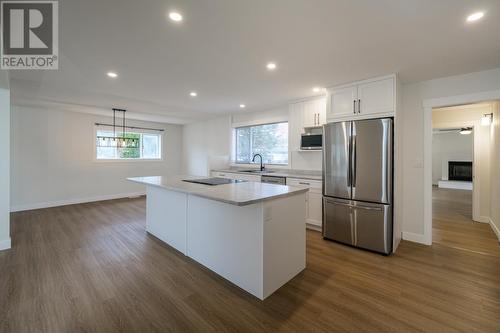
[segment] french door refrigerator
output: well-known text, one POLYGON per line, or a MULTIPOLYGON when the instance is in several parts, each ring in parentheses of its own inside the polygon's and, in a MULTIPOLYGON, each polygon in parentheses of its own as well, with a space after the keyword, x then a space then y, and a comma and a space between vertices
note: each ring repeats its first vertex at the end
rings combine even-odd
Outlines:
POLYGON ((393 155, 393 119, 389 118, 330 123, 324 126, 323 141, 323 234, 324 238, 331 239, 339 242, 389 255, 392 251, 393 155))

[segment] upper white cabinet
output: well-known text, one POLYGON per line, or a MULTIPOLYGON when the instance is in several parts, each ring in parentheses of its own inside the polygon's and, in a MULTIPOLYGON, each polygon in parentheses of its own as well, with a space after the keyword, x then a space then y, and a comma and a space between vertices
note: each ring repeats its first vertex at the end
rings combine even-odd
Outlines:
POLYGON ((396 78, 394 74, 391 76, 363 81, 347 85, 328 89, 327 102, 327 121, 370 118, 394 115, 396 107, 396 78))
POLYGON ((302 101, 289 104, 289 147, 291 151, 296 151, 300 150, 300 141, 301 135, 305 132, 304 128, 311 127, 319 127, 326 124, 326 98, 317 98, 317 99, 302 101))
POLYGON ((354 86, 350 86, 336 89, 328 90, 327 107, 327 117, 328 119, 336 117, 336 118, 343 117, 348 117, 352 116, 356 114, 356 102, 358 98, 357 91, 357 85, 352 85, 354 86))
POLYGON ((395 85, 393 77, 388 79, 382 80, 361 84, 358 87, 358 113, 363 114, 373 114, 394 112, 395 108, 395 85))
POLYGON ((310 127, 321 126, 326 123, 326 102, 325 98, 320 98, 322 99, 308 100, 310 101, 300 102, 303 103, 303 120, 302 127, 310 127))

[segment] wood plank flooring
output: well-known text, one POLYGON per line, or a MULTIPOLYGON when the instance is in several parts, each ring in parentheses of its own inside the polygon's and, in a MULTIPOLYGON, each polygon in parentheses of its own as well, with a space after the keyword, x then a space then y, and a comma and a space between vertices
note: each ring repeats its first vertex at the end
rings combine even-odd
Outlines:
POLYGON ((145 233, 145 199, 139 198, 60 207, 12 214, 12 250, 0 252, 0 332, 458 332, 500 332, 500 258, 438 244, 428 247, 403 241, 397 254, 386 257, 323 240, 319 232, 307 232, 307 269, 263 302, 253 297, 145 233))
POLYGON ((500 248, 498 239, 488 223, 476 222, 472 221, 472 191, 440 188, 433 187, 433 242, 439 244, 462 250, 475 252, 487 255, 491 255, 500 257, 500 248))

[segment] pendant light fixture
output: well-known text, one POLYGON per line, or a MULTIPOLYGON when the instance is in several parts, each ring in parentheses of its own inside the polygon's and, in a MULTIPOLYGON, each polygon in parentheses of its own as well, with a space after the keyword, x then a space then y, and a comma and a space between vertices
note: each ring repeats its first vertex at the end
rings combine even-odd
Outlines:
POLYGON ((466 128, 462 128, 459 132, 460 134, 465 135, 470 135, 472 132, 472 127, 464 127, 466 128))
POLYGON ((139 148, 139 139, 133 137, 127 138, 126 129, 126 115, 125 117, 126 110, 113 108, 113 136, 97 136, 97 143, 98 147, 104 147, 120 149, 121 148, 139 148), (117 136, 117 131, 116 116, 117 112, 121 112, 123 116, 122 119, 122 131, 121 136, 117 136))

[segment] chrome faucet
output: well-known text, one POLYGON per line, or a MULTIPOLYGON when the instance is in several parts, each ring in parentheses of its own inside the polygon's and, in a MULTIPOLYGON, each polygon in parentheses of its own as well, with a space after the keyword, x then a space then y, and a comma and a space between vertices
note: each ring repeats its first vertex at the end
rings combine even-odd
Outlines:
POLYGON ((259 154, 255 154, 253 157, 252 162, 255 162, 255 159, 257 156, 260 157, 260 171, 264 171, 265 170, 265 166, 263 164, 262 156, 259 154))

